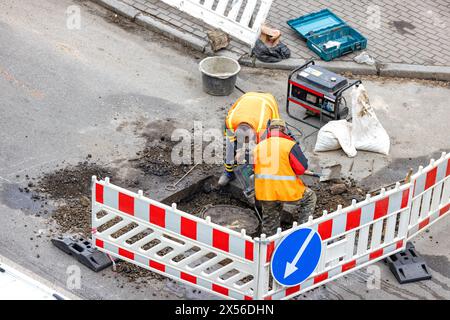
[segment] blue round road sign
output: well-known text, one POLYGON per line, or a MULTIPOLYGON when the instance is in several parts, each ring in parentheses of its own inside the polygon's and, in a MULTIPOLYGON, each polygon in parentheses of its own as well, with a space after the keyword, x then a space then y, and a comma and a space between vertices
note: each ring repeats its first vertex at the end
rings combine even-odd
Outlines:
POLYGON ((319 234, 315 231, 307 228, 297 230, 285 237, 277 247, 273 255, 271 263, 271 271, 274 278, 278 283, 284 286, 295 286, 300 284, 310 277, 315 270, 320 260, 322 249, 322 241, 319 234))

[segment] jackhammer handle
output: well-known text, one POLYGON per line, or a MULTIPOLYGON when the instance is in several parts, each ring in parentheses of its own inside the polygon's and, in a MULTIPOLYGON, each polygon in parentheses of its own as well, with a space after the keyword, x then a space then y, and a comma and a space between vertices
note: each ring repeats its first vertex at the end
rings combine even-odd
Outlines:
POLYGON ((306 170, 304 174, 305 175, 314 177, 319 178, 323 177, 319 174, 308 170, 306 170))

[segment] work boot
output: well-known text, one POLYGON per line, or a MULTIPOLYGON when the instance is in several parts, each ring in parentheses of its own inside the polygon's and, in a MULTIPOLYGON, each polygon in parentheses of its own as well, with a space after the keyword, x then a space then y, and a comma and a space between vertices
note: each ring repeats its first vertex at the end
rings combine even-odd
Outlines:
POLYGON ((218 184, 220 187, 224 187, 228 185, 235 177, 234 173, 228 172, 224 172, 221 176, 219 180, 218 184))

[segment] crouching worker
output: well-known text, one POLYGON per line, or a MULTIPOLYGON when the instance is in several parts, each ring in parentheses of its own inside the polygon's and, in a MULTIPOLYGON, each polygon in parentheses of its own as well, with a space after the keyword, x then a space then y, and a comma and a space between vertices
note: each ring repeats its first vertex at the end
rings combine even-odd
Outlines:
POLYGON ((300 177, 308 168, 308 161, 304 155, 300 147, 296 142, 288 133, 285 122, 279 119, 271 120, 270 125, 262 140, 257 146, 254 151, 255 193, 256 201, 262 209, 262 214, 263 220, 262 227, 262 231, 268 236, 275 234, 280 225, 281 211, 283 210, 293 215, 294 220, 303 221, 314 212, 317 200, 315 192, 304 185, 300 177))
POLYGON ((245 94, 239 98, 229 111, 225 121, 226 151, 225 166, 225 170, 219 180, 219 186, 223 187, 235 178, 234 169, 240 163, 236 160, 236 156, 238 149, 242 152, 247 153, 247 157, 237 157, 249 163, 248 154, 256 145, 259 141, 262 134, 266 131, 269 120, 279 117, 279 111, 277 103, 273 95, 266 93, 259 93, 251 92, 245 94))

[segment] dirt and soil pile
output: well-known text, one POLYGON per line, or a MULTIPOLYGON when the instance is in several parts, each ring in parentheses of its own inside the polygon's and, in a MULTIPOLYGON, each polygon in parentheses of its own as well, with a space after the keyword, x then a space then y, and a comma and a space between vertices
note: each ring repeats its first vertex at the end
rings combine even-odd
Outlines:
POLYGON ((317 198, 317 203, 314 218, 317 218, 323 216, 323 211, 326 210, 330 213, 335 211, 340 204, 344 208, 352 204, 352 200, 363 201, 368 191, 358 185, 353 179, 345 179, 347 180, 333 181, 316 184, 310 187, 316 192, 317 198))
MULTIPOLYGON (((125 188, 137 189, 136 181, 128 181, 119 178, 116 170, 103 166, 91 161, 91 155, 87 155, 86 161, 79 163, 75 166, 70 166, 45 175, 33 186, 34 191, 41 196, 58 202, 57 209, 53 212, 53 217, 59 226, 61 232, 78 232, 86 236, 90 236, 91 226, 90 216, 91 194, 90 190, 92 176, 96 175, 98 180, 108 177, 117 184, 125 188)), ((191 167, 190 165, 177 165, 172 160, 172 150, 178 142, 171 141, 171 135, 176 126, 170 118, 160 121, 152 122, 145 125, 137 126, 146 142, 143 150, 137 153, 135 158, 129 160, 130 165, 142 171, 144 176, 155 177, 169 177, 177 179, 186 173, 191 167)), ((217 170, 220 166, 200 165, 197 170, 210 173, 213 169, 217 170)))
MULTIPOLYGON (((145 148, 141 151, 136 153, 136 158, 129 160, 135 163, 135 167, 140 169, 146 174, 161 177, 180 177, 186 173, 191 169, 192 164, 175 164, 173 157, 182 155, 173 154, 173 150, 181 141, 172 141, 172 134, 175 129, 175 125, 170 118, 165 120, 148 124, 141 135, 146 139, 145 148)), ((210 165, 202 163, 196 169, 205 172, 211 172, 211 170, 216 170, 221 167, 218 165, 210 165)), ((190 146, 191 159, 190 163, 194 163, 193 154, 194 156, 194 139, 192 139, 190 146)))
POLYGON ((142 283, 142 279, 145 278, 149 279, 147 278, 162 280, 166 279, 167 278, 160 275, 138 266, 124 261, 120 261, 116 263, 116 272, 117 272, 126 276, 130 282, 138 282, 138 281, 142 283))
POLYGON ((36 189, 47 197, 57 202, 57 207, 53 213, 52 217, 58 224, 61 232, 65 233, 67 232, 80 233, 86 236, 90 236, 91 224, 91 195, 90 195, 92 176, 95 175, 99 180, 108 177, 114 178, 114 174, 112 170, 87 161, 85 161, 74 166, 61 169, 49 174, 44 175, 37 184, 36 189))
POLYGON ((163 177, 164 176, 179 176, 187 172, 191 168, 187 165, 174 165, 171 158, 172 150, 176 143, 171 141, 160 140, 160 142, 147 145, 144 150, 137 153, 133 162, 136 162, 136 167, 140 169, 147 174, 163 177))
MULTIPOLYGON (((81 234, 86 237, 90 237, 91 233, 91 195, 90 195, 92 176, 95 175, 99 180, 108 177, 116 181, 114 170, 86 161, 77 165, 58 170, 50 174, 44 175, 36 185, 36 189, 45 197, 56 201, 58 204, 52 215, 59 227, 58 233, 76 233, 81 234)), ((134 282, 143 278, 161 278, 159 275, 147 270, 126 262, 122 261, 117 263, 117 272, 125 275, 130 282, 134 282)))

